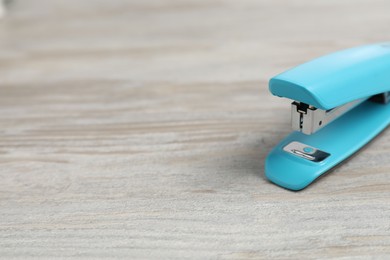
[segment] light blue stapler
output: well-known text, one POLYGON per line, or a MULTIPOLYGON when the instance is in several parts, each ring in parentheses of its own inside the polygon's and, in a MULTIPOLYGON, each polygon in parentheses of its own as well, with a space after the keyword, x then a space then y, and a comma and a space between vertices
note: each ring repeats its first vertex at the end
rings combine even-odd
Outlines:
POLYGON ((348 49, 315 59, 287 71, 272 78, 269 83, 269 88, 272 94, 281 97, 285 97, 293 100, 291 107, 291 123, 294 131, 281 141, 267 156, 265 164, 265 176, 274 183, 290 190, 301 190, 307 186, 324 173, 341 162, 361 148, 390 124, 390 91, 390 43, 382 43, 348 49))

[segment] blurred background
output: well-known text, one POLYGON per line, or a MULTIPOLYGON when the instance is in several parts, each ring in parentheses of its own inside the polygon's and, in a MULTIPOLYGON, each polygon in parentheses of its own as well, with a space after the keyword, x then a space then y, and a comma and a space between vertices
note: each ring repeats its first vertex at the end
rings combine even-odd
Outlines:
POLYGON ((225 0, 211 1, 198 0, 176 1, 151 0, 141 1, 70 1, 50 0, 22 1, 8 1, 8 14, 1 22, 1 79, 4 85, 38 81, 53 81, 68 78, 83 80, 101 79, 108 80, 128 80, 134 82, 152 81, 199 82, 220 82, 266 80, 271 76, 289 67, 300 63, 309 58, 324 54, 334 50, 372 42, 386 41, 389 35, 389 6, 385 0, 361 1, 307 1, 303 0, 283 1, 246 0, 242 1, 225 0))
POLYGON ((309 258, 346 257, 351 256, 387 258, 390 254, 389 217, 389 135, 385 132, 364 151, 300 193, 292 193, 269 183, 264 177, 264 158, 272 147, 290 131, 290 101, 272 96, 268 91, 269 78, 305 61, 345 48, 390 40, 390 2, 383 0, 285 0, 88 0, 80 1, 58 0, 12 0, 5 3, 6 12, 0 20, 0 254, 4 257, 66 257, 201 258, 302 258, 303 254, 309 258))

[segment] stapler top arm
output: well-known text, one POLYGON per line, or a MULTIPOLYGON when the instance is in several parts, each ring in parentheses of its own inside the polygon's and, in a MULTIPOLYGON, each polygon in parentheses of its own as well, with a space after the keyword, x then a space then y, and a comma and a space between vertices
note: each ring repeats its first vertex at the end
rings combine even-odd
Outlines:
POLYGON ((271 93, 277 96, 289 98, 324 110, 329 110, 352 101, 390 91, 390 43, 383 43, 353 48, 333 53, 316 59, 296 67, 276 76, 270 80, 269 87, 271 93))

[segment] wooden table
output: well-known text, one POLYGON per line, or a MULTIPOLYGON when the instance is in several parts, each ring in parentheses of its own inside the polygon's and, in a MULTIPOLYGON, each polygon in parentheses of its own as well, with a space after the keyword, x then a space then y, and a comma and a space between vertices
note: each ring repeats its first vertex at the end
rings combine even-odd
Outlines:
POLYGON ((119 1, 16 0, 10 3, 7 16, 0 24, 0 256, 6 258, 132 258, 176 259, 191 258, 255 259, 284 258, 365 258, 389 259, 390 252, 390 130, 386 131, 351 159, 300 193, 287 191, 268 182, 264 176, 264 159, 271 148, 290 131, 290 101, 272 96, 268 91, 267 82, 270 77, 304 61, 341 49, 363 44, 390 40, 390 3, 385 1, 263 1, 259 0, 119 1))

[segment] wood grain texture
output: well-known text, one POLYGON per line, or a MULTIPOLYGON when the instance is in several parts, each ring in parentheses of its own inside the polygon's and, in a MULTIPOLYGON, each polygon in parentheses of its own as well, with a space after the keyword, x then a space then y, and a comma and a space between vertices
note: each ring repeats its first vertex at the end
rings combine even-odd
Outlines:
POLYGON ((271 96, 267 89, 267 79, 292 66, 330 52, 362 44, 390 40, 390 3, 383 0, 361 1, 266 1, 262 0, 118 1, 15 0, 9 4, 7 17, 0 22, 0 254, 4 258, 92 258, 171 259, 196 258, 248 259, 323 258, 389 259, 390 253, 390 130, 386 131, 355 156, 300 193, 287 191, 269 183, 264 177, 264 158, 271 148, 289 132, 289 101, 271 96))

